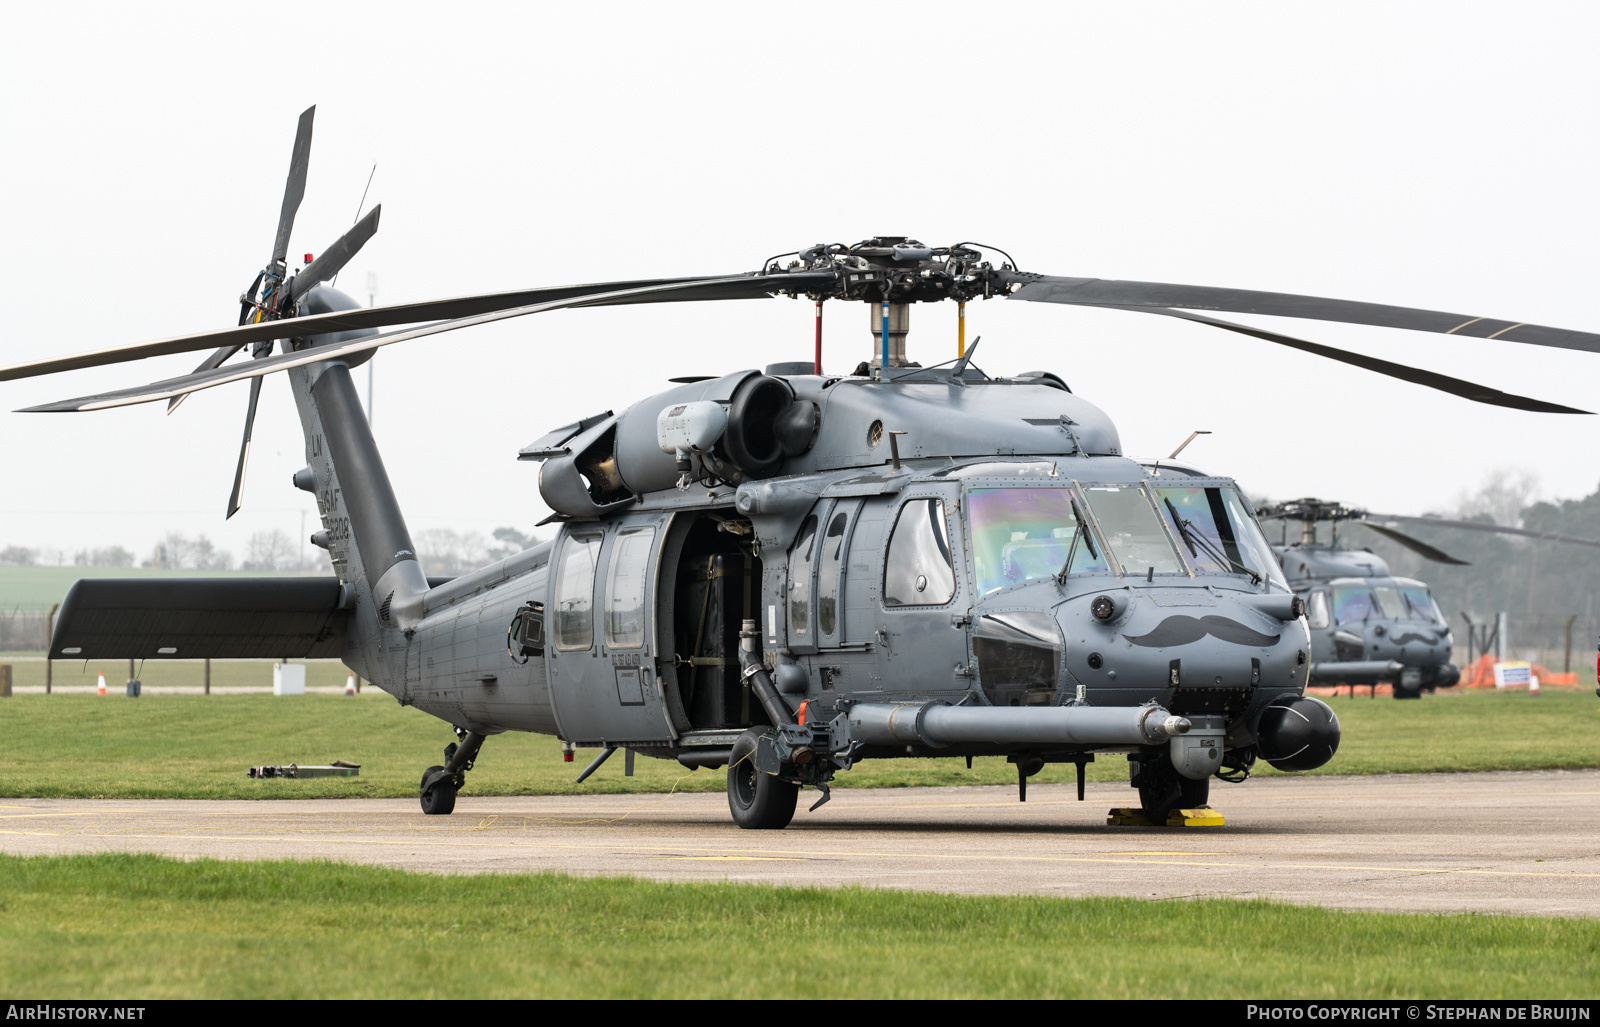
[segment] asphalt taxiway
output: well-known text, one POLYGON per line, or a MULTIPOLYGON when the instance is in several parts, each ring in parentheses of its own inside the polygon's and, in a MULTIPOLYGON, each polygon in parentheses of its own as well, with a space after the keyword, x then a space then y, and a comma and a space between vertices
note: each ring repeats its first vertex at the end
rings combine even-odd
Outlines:
POLYGON ((802 808, 784 831, 741 831, 732 824, 722 794, 479 797, 464 793, 450 818, 424 817, 414 799, 224 801, 0 799, 0 851, 29 855, 121 851, 235 859, 324 858, 444 873, 551 871, 634 875, 664 880, 730 880, 824 886, 851 884, 951 892, 1158 897, 1258 897, 1346 908, 1600 916, 1600 771, 1257 779, 1237 787, 1213 782, 1212 803, 1228 821, 1220 828, 1107 827, 1106 811, 1137 801, 1125 784, 1091 784, 1082 804, 1071 785, 1032 785, 1025 804, 1008 788, 836 789, 832 801, 813 814, 802 808))

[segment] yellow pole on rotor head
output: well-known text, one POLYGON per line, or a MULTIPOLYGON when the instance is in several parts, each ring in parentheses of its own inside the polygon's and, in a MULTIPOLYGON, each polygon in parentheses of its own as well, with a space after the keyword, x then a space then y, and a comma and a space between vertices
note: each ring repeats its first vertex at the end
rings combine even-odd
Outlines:
POLYGON ((965 355, 965 300, 958 302, 958 358, 965 355))

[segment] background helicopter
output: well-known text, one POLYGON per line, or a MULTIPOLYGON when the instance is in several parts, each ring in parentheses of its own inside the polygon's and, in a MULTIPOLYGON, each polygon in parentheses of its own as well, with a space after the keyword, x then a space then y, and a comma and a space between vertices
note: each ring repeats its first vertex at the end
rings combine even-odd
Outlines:
POLYGON ((1262 507, 1258 512, 1263 520, 1278 519, 1284 522, 1280 540, 1272 546, 1290 586, 1305 600, 1313 650, 1311 684, 1392 684, 1395 699, 1419 698, 1423 692, 1456 685, 1461 671, 1450 661, 1454 638, 1446 616, 1425 583, 1413 578, 1392 576, 1386 560, 1369 550, 1338 546, 1338 523, 1356 522, 1432 562, 1463 567, 1468 563, 1397 529, 1403 523, 1490 533, 1596 547, 1600 542, 1556 533, 1444 518, 1375 513, 1309 497, 1262 507), (1329 542, 1317 541, 1316 524, 1330 522, 1329 542), (1291 543, 1288 538, 1288 522, 1299 521, 1299 539, 1291 543))
MULTIPOLYGON (((303 115, 270 261, 242 297, 239 327, 2 368, 1 380, 215 347, 193 374, 28 409, 80 412, 161 400, 285 370, 302 420, 308 463, 293 482, 315 496, 338 581, 81 581, 68 596, 50 647, 61 657, 336 656, 398 698, 453 724, 460 739, 418 787, 425 812, 449 813, 486 736, 508 730, 547 731, 575 744, 627 747, 694 766, 727 766, 730 808, 741 827, 786 826, 802 784, 819 787, 863 757, 1000 754, 1018 764, 1019 782, 1050 760, 1083 766, 1098 754, 1127 754, 1146 817, 1162 824, 1173 809, 1204 805, 1212 773, 1242 781, 1258 756, 1285 770, 1313 769, 1335 753, 1339 724, 1325 704, 1303 696, 1310 649, 1302 614, 1243 494, 1225 477, 1159 482, 1126 457, 1112 421, 1047 371, 995 378, 978 369, 965 345, 950 364, 921 369, 905 360, 910 303, 1000 297, 1158 313, 1278 343, 1483 402, 1531 411, 1582 412, 1194 312, 1193 308, 1344 321, 1600 351, 1600 336, 1486 318, 1276 293, 1036 275, 977 242, 934 248, 902 236, 814 246, 764 262, 754 273, 543 288, 365 310, 324 284, 377 228, 376 211, 296 276, 287 272, 287 241, 306 175, 312 112, 303 115), (837 300, 869 304, 875 352, 852 376, 823 376, 820 357, 686 382, 617 413, 607 411, 551 431, 519 454, 541 463, 539 489, 560 527, 556 540, 444 584, 425 579, 348 371, 382 345, 566 307, 779 296, 837 300), (245 345, 253 359, 226 364, 245 345)), ((251 403, 230 512, 249 456, 251 403)))

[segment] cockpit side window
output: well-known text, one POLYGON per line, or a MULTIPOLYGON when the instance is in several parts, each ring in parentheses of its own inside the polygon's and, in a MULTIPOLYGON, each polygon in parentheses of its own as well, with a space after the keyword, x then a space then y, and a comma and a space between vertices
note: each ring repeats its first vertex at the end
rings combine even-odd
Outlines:
POLYGON ((941 605, 954 598, 955 578, 944 504, 939 498, 911 499, 902 506, 889 542, 885 563, 883 602, 886 607, 941 605))
POLYGON ((1307 605, 1307 622, 1309 627, 1313 629, 1323 629, 1328 627, 1330 622, 1327 593, 1320 590, 1311 593, 1307 605))

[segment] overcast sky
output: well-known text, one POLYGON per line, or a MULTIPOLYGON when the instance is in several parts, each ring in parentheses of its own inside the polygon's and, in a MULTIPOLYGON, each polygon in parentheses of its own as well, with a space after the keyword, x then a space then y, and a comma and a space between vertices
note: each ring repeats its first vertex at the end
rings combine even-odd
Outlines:
MULTIPOLYGON (((749 270, 778 250, 903 233, 935 245, 972 238, 1005 247, 1027 271, 1279 290, 1415 306, 1598 331, 1600 9, 1591 4, 1428 4, 714 4, 314 5, 265 10, 214 5, 17 5, 1 37, 0 364, 234 324, 238 297, 268 257, 298 112, 318 104, 309 180, 290 253, 318 252, 350 225, 373 161, 383 227, 339 280, 362 298, 372 271, 382 304, 546 284, 749 270)), ((1582 496, 1600 484, 1600 419, 1501 411, 1257 341, 1170 319, 997 300, 968 307, 990 373, 1051 368, 1116 420, 1127 452, 1163 456, 1196 427, 1213 430, 1184 455, 1262 496, 1320 495, 1395 513, 1442 509, 1498 466, 1537 473, 1546 496, 1582 496)), ((558 424, 646 397, 673 375, 712 374, 810 355, 810 304, 768 300, 555 313, 389 347, 376 360, 375 432, 412 529, 530 527, 548 512, 517 449, 558 424)), ((297 535, 310 499, 289 484, 304 447, 282 376, 266 383, 242 514, 223 520, 249 386, 241 382, 196 395, 170 418, 161 403, 93 414, 0 414, 0 544, 75 549, 120 544, 144 554, 164 530, 204 533, 241 556, 250 532, 276 527, 297 535)), ((1600 355, 1385 329, 1256 318, 1257 324, 1572 406, 1600 410, 1600 355)), ((1 410, 184 374, 202 355, 188 354, 0 386, 1 410)), ((826 323, 826 368, 845 372, 870 353, 866 313, 834 304, 826 323)), ((955 308, 914 307, 909 353, 926 364, 954 356, 955 308)))

